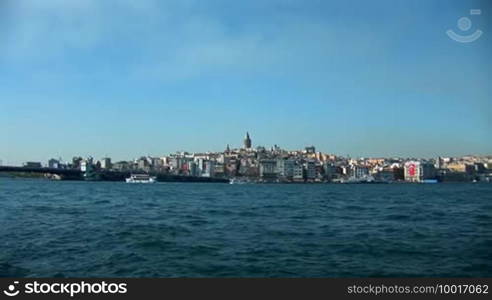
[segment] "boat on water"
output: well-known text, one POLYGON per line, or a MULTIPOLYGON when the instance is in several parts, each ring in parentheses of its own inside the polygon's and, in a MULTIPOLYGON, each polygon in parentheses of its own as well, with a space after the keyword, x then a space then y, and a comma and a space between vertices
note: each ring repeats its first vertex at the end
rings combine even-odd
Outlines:
POLYGON ((358 178, 354 177, 351 177, 345 180, 343 178, 340 182, 340 183, 351 184, 375 184, 390 183, 386 181, 376 180, 373 176, 369 175, 368 176, 363 176, 358 178))
POLYGON ((425 179, 421 182, 424 183, 429 184, 433 184, 438 183, 438 180, 434 179, 425 179))
POLYGON ((155 183, 156 181, 156 177, 150 176, 147 174, 130 174, 132 175, 128 178, 126 178, 126 182, 129 183, 155 183))
POLYGON ((252 182, 246 179, 235 178, 231 178, 229 181, 229 184, 247 184, 252 182))

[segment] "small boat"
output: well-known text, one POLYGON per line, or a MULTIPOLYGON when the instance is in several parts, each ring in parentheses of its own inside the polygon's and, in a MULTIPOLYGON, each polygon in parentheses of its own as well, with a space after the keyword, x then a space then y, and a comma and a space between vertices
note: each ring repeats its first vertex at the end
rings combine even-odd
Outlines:
POLYGON ((236 178, 233 178, 229 180, 229 184, 245 184, 252 183, 249 180, 236 178))
POLYGON ((357 177, 351 177, 345 180, 342 179, 341 183, 352 184, 367 184, 382 183, 386 183, 382 181, 376 181, 374 177, 370 175, 365 175, 367 176, 357 177))
POLYGON ((434 184, 439 182, 435 179, 425 179, 421 181, 423 182, 422 183, 430 184, 434 184))
POLYGON ((152 183, 156 182, 156 177, 149 176, 148 174, 130 174, 132 175, 128 178, 126 178, 126 182, 129 183, 152 183))

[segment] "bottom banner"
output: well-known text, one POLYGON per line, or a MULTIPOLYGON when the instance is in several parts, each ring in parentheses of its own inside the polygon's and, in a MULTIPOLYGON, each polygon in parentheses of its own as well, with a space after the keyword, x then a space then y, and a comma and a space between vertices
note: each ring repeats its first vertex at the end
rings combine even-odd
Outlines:
POLYGON ((176 278, 170 279, 102 278, 98 279, 90 278, 72 278, 68 279, 48 278, 1 278, 0 283, 0 298, 33 299, 133 299, 140 297, 144 299, 166 299, 197 298, 234 299, 238 297, 255 299, 262 298, 275 299, 279 298, 300 299, 326 299, 332 297, 336 299, 370 299, 377 298, 406 299, 413 298, 458 299, 463 298, 490 299, 490 292, 491 278, 342 278, 306 279, 193 279, 176 278))

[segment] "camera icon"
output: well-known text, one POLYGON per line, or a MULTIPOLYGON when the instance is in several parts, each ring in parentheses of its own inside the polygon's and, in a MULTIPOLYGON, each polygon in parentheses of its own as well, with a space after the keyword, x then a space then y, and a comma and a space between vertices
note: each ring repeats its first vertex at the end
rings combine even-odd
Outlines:
MULTIPOLYGON (((463 35, 456 33, 452 30, 451 29, 446 31, 446 34, 452 39, 458 42, 463 43, 469 43, 474 41, 478 39, 484 33, 480 30, 477 30, 474 32, 468 35, 463 35)), ((457 25, 459 29, 463 32, 469 31, 472 26, 472 21, 467 17, 460 17, 462 18, 458 19, 457 25)), ((479 9, 471 9, 470 11, 470 15, 481 15, 481 10, 479 9)))
POLYGON ((10 297, 16 296, 18 295, 20 291, 18 290, 16 290, 16 285, 20 282, 18 281, 14 281, 14 284, 10 284, 7 289, 3 291, 4 294, 10 297))

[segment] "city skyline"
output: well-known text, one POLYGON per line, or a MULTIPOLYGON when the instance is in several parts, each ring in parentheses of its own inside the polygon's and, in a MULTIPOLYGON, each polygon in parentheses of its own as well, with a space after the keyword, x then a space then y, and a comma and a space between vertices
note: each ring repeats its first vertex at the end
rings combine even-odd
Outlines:
POLYGON ((3 1, 0 5, 0 134, 0 160, 5 164, 20 164, 28 160, 44 161, 55 156, 68 160, 75 155, 101 157, 108 156, 121 160, 147 155, 157 156, 181 150, 192 152, 223 151, 227 145, 238 147, 245 132, 252 134, 253 144, 268 147, 276 144, 285 149, 300 149, 313 144, 322 152, 355 157, 423 157, 475 155, 490 155, 492 120, 490 77, 492 79, 490 3, 486 1, 451 2, 434 0, 420 3, 385 1, 370 3, 359 1, 338 2, 252 1, 245 3, 183 1, 70 1, 3 1), (483 36, 473 43, 465 44, 451 40, 445 33, 447 29, 457 29, 457 19, 467 15, 470 9, 482 9, 482 15, 472 17, 472 30, 481 29, 483 36))
POLYGON ((20 166, 0 166, 1 171, 8 172, 13 176, 32 176, 60 180, 119 181, 125 179, 128 183, 146 179, 153 181, 158 180, 164 181, 177 180, 223 182, 237 183, 236 179, 242 182, 315 183, 382 183, 399 182, 426 183, 449 182, 491 182, 492 155, 485 156, 439 157, 429 159, 413 157, 404 158, 400 157, 358 158, 345 157, 317 151, 314 145, 308 146, 301 150, 283 149, 276 144, 269 149, 262 146, 254 147, 250 134, 246 131, 241 147, 231 148, 229 143, 223 151, 202 153, 180 152, 157 156, 142 156, 129 160, 114 160, 110 157, 101 158, 74 156, 70 161, 53 158, 46 163, 29 161, 20 166), (136 176, 124 177, 129 174, 141 174, 136 176), (144 174, 154 174, 152 178, 144 174))
POLYGON ((46 161, 56 160, 59 163, 69 163, 74 159, 94 159, 94 161, 109 159, 114 162, 123 162, 136 161, 145 158, 161 158, 176 155, 180 156, 184 154, 199 155, 212 155, 232 153, 241 153, 245 151, 252 153, 267 152, 271 151, 276 152, 280 151, 286 153, 296 153, 310 151, 314 153, 325 155, 339 159, 396 159, 411 160, 413 159, 424 160, 440 158, 453 158, 474 157, 481 158, 492 157, 492 153, 481 154, 471 153, 460 155, 444 155, 440 154, 432 157, 421 157, 413 155, 405 156, 400 156, 396 155, 390 156, 355 156, 333 153, 322 151, 312 144, 293 149, 288 149, 276 144, 270 146, 260 145, 255 145, 248 131, 247 131, 242 141, 242 144, 238 146, 234 145, 228 144, 221 150, 213 151, 214 150, 200 151, 191 151, 184 149, 173 151, 166 153, 161 153, 156 155, 144 154, 135 155, 131 157, 121 158, 115 158, 108 154, 102 155, 85 154, 77 153, 65 158, 56 155, 52 155, 48 158, 39 160, 31 159, 26 160, 20 163, 12 163, 0 159, 0 165, 6 166, 10 165, 15 166, 25 165, 27 163, 39 163, 47 167, 46 161))

